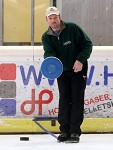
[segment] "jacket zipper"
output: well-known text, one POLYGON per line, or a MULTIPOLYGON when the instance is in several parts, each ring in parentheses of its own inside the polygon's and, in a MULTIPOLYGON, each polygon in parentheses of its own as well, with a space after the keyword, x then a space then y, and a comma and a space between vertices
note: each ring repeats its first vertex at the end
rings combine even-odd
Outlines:
POLYGON ((58 37, 58 42, 60 46, 60 39, 58 35, 57 39, 58 37))

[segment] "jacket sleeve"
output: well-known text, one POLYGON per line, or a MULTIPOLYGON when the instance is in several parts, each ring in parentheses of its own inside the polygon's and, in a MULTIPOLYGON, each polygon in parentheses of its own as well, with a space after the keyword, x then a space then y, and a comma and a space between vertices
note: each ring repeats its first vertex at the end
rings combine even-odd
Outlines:
POLYGON ((48 39, 45 33, 44 35, 43 33, 42 38, 42 43, 44 51, 44 58, 51 57, 49 56, 54 56, 55 58, 56 54, 53 48, 52 49, 52 44, 51 43, 48 39))
POLYGON ((77 60, 81 62, 82 63, 83 63, 90 57, 92 50, 93 45, 91 41, 84 31, 83 32, 83 28, 82 30, 78 25, 77 27, 78 41, 78 42, 80 46, 80 51, 77 56, 77 60))

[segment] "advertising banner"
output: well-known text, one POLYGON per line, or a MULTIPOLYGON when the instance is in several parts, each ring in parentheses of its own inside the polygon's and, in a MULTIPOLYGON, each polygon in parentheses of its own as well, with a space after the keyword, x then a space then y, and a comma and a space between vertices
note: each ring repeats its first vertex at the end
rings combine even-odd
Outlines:
MULTIPOLYGON (((26 117, 30 118, 40 116, 44 117, 47 116, 56 117, 58 114, 58 108, 59 96, 56 78, 55 80, 50 80, 44 77, 41 72, 40 67, 43 60, 43 58, 38 56, 37 61, 15 61, 7 63, 5 62, 1 62, 0 65, 0 116, 3 117, 26 118, 26 117)), ((89 67, 87 77, 87 83, 84 102, 84 114, 85 118, 94 118, 113 117, 113 71, 112 67, 113 65, 113 61, 109 60, 101 59, 100 61, 98 60, 89 60, 89 67)))

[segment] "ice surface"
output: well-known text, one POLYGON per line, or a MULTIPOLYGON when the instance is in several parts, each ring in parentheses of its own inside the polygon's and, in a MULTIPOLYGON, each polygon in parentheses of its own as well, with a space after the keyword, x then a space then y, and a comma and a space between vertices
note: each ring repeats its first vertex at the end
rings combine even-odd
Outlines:
POLYGON ((113 134, 82 134, 80 138, 80 142, 78 143, 72 143, 68 144, 64 143, 57 143, 57 142, 56 138, 52 137, 51 135, 45 134, 26 134, 21 135, 17 134, 18 135, 0 135, 0 150, 112 150, 113 148, 113 134), (29 137, 29 141, 20 141, 20 137, 29 137))

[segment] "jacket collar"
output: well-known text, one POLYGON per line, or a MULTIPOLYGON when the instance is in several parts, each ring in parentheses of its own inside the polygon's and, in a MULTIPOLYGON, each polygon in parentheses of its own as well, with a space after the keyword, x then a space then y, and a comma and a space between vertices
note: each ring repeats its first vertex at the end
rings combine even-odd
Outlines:
MULTIPOLYGON (((55 35, 51 27, 49 27, 47 31, 47 34, 50 35, 55 35)), ((60 34, 63 30, 63 29, 67 28, 66 27, 63 21, 61 21, 61 27, 60 34)))

